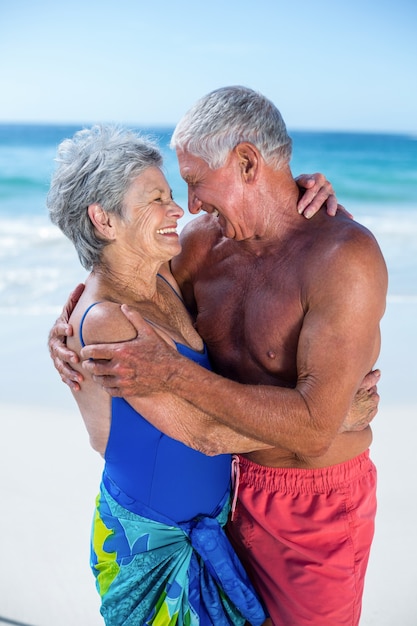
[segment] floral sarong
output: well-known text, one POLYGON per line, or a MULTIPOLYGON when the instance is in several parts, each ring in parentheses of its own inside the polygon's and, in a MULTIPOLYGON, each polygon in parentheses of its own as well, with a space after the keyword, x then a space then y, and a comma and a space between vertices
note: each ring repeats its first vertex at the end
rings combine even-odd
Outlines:
POLYGON ((200 517, 178 525, 138 502, 129 503, 129 510, 118 504, 109 491, 116 495, 119 502, 128 496, 119 492, 114 484, 103 480, 97 501, 92 533, 91 566, 96 577, 96 584, 102 600, 101 612, 107 626, 218 626, 243 625, 247 621, 255 626, 260 626, 267 617, 242 566, 223 530, 229 511, 229 498, 221 505, 217 517, 200 517))

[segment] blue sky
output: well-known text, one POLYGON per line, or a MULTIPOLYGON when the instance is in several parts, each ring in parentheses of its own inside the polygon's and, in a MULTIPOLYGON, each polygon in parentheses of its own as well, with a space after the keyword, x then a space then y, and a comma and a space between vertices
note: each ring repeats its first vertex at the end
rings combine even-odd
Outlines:
POLYGON ((0 0, 0 122, 72 122, 76 123, 111 122, 142 125, 173 125, 195 100, 212 89, 229 84, 243 84, 259 90, 272 99, 281 111, 290 129, 312 129, 417 132, 417 0, 184 0, 72 0, 66 3, 55 0, 0 0))

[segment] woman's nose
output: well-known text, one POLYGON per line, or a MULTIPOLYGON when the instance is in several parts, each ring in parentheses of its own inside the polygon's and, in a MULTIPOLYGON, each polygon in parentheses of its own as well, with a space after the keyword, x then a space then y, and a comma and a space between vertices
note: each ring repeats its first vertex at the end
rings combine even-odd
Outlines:
POLYGON ((169 208, 169 213, 180 218, 184 215, 184 211, 181 206, 177 204, 173 199, 170 203, 169 208))

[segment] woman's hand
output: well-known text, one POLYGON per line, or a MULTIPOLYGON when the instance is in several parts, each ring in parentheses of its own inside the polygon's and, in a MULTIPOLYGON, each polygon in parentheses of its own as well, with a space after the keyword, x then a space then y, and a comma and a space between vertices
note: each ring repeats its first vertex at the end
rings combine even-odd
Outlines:
POLYGON ((326 210, 329 215, 334 216, 338 210, 342 210, 346 215, 352 218, 352 215, 348 212, 342 206, 338 204, 334 190, 330 182, 326 179, 324 175, 320 173, 310 174, 312 175, 303 174, 295 178, 296 183, 304 192, 297 205, 298 213, 303 215, 308 219, 312 217, 326 204, 326 210))
POLYGON ((345 432, 360 431, 368 427, 370 423, 377 414, 380 397, 377 390, 377 385, 380 379, 381 374, 380 370, 373 370, 366 375, 361 384, 355 396, 348 414, 339 432, 345 432))

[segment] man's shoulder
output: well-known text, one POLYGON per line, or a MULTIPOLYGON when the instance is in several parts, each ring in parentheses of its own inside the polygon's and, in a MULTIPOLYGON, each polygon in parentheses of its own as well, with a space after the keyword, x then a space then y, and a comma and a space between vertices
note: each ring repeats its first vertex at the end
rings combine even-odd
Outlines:
POLYGON ((185 253, 187 249, 195 249, 201 252, 204 251, 209 251, 222 237, 222 232, 219 224, 217 218, 207 214, 204 214, 192 220, 185 226, 181 232, 180 239, 183 250, 185 253))
POLYGON ((208 232, 219 235, 221 233, 221 229, 218 222, 218 219, 214 216, 210 214, 205 213, 198 216, 187 223, 184 227, 181 234, 187 236, 197 236, 208 232))
POLYGON ((335 217, 323 216, 324 218, 321 222, 316 225, 315 232, 311 234, 317 242, 324 246, 328 246, 334 249, 347 252, 354 247, 358 250, 362 246, 365 251, 369 249, 369 245, 378 247, 376 239, 372 232, 362 224, 344 215, 336 215, 335 217))
POLYGON ((219 226, 214 222, 215 218, 209 215, 204 214, 190 221, 182 230, 180 235, 181 253, 171 260, 171 269, 182 291, 186 282, 194 282, 196 276, 200 273, 202 268, 207 265, 206 261, 216 243, 221 238, 221 232, 219 226))
POLYGON ((375 237, 369 229, 360 223, 345 216, 337 217, 326 218, 321 227, 316 228, 314 243, 310 248, 310 255, 308 259, 308 266, 312 272, 313 280, 317 273, 326 277, 326 280, 335 275, 346 277, 353 273, 358 277, 362 275, 365 279, 368 274, 386 274, 386 269, 383 254, 375 237))

